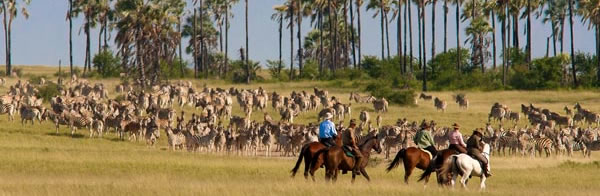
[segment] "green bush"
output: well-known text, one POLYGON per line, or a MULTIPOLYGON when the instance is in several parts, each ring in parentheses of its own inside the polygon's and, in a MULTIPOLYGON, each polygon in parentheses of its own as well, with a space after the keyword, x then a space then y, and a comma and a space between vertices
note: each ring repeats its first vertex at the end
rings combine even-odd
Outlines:
POLYGON ((49 100, 53 97, 59 95, 60 95, 60 86, 55 83, 51 82, 46 82, 46 84, 42 86, 38 87, 39 93, 38 95, 39 97, 44 99, 45 100, 49 100))
POLYGON ((516 89, 529 90, 554 89, 560 88, 564 82, 562 82, 563 76, 563 67, 570 62, 568 56, 562 55, 561 56, 536 59, 531 63, 530 69, 525 65, 518 65, 513 67, 514 73, 511 77, 510 85, 516 89))
POLYGON ((90 73, 91 75, 90 76, 100 77, 104 78, 111 77, 118 77, 121 72, 121 66, 120 60, 118 57, 114 56, 111 50, 103 50, 98 53, 93 57, 93 61, 92 62, 95 68, 97 73, 90 73))
POLYGON ((371 93, 371 95, 379 98, 383 97, 391 103, 401 105, 413 105, 415 100, 415 92, 412 90, 402 90, 394 89, 384 82, 374 82, 366 86, 365 90, 371 93))
MULTIPOLYGON (((231 63, 231 67, 232 69, 228 76, 232 82, 236 83, 245 83, 247 79, 247 72, 246 68, 245 61, 236 60, 231 63)), ((250 79, 255 82, 258 81, 262 81, 265 79, 260 76, 256 73, 260 70, 260 66, 258 62, 249 61, 250 65, 250 79)))
POLYGON ((29 82, 32 84, 40 84, 42 78, 46 79, 47 81, 48 77, 44 75, 35 75, 37 76, 33 76, 29 78, 29 82))
POLYGON ((178 57, 173 62, 169 64, 169 63, 162 61, 160 62, 161 76, 163 78, 172 79, 176 79, 188 77, 193 77, 193 70, 187 67, 187 62, 183 61, 179 61, 178 57))

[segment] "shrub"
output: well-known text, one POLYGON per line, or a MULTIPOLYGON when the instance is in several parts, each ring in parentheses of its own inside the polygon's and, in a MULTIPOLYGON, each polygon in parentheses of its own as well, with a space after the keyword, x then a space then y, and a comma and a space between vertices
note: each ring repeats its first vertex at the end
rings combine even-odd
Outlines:
POLYGON ((52 82, 46 82, 46 84, 42 86, 38 87, 39 93, 38 95, 39 97, 44 99, 45 100, 49 100, 53 97, 59 95, 60 95, 60 86, 52 82))
POLYGON ((366 86, 366 91, 370 92, 372 96, 378 97, 379 98, 383 97, 387 99, 390 103, 402 105, 413 105, 415 100, 415 95, 414 91, 410 90, 404 90, 392 89, 389 85, 382 82, 374 82, 366 86))
POLYGON ((103 77, 101 78, 114 77, 119 77, 119 75, 121 71, 120 60, 118 57, 114 56, 111 50, 103 50, 98 53, 93 57, 93 61, 92 62, 94 66, 96 69, 97 74, 91 73, 90 76, 103 77))

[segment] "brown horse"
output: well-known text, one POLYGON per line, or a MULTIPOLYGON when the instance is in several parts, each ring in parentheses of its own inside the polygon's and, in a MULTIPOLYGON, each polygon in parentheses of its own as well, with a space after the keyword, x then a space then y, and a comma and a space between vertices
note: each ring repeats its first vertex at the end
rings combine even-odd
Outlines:
POLYGON ((424 179, 426 185, 428 181, 431 173, 435 170, 436 166, 430 167, 430 165, 433 161, 434 164, 438 162, 441 163, 439 165, 450 156, 456 152, 453 150, 443 150, 437 153, 442 156, 436 157, 435 161, 430 160, 430 158, 428 154, 422 150, 415 147, 408 147, 410 148, 401 149, 397 154, 394 159, 389 165, 386 170, 388 172, 395 168, 399 165, 401 159, 403 161, 405 172, 404 180, 406 184, 408 184, 408 180, 413 171, 415 167, 425 171, 421 177, 420 181, 424 179))
MULTIPOLYGON (((355 182, 356 173, 354 173, 353 169, 355 165, 355 158, 347 156, 343 148, 338 146, 336 146, 328 149, 323 152, 325 155, 326 180, 332 180, 335 182, 339 173, 339 170, 348 171, 352 171, 352 182, 355 182)), ((379 139, 375 136, 371 136, 358 146, 363 156, 363 160, 359 167, 360 171, 365 178, 370 182, 370 178, 368 174, 365 169, 367 165, 370 156, 371 150, 375 150, 378 154, 382 152, 379 139)))
MULTIPOLYGON (((317 155, 317 152, 323 151, 326 147, 325 145, 319 142, 313 142, 306 144, 302 147, 297 161, 294 167, 291 171, 293 177, 295 176, 298 170, 303 159, 304 159, 304 166, 305 164, 304 173, 304 177, 308 180, 308 174, 310 173, 312 180, 315 181, 314 173, 324 164, 324 160, 322 154, 317 155)), ((342 145, 341 135, 338 135, 335 141, 337 147, 342 145)))

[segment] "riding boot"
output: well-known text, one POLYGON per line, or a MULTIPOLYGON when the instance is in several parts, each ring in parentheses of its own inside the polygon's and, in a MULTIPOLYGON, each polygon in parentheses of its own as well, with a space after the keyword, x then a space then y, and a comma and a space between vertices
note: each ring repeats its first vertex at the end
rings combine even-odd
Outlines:
POLYGON ((360 169, 361 163, 362 165, 362 160, 363 158, 362 153, 358 152, 360 151, 355 151, 355 154, 354 152, 356 159, 355 157, 355 162, 354 166, 353 171, 356 175, 361 175, 360 169))
POLYGON ((482 168, 483 172, 486 177, 491 177, 492 175, 490 171, 488 169, 488 164, 486 163, 482 163, 482 168))

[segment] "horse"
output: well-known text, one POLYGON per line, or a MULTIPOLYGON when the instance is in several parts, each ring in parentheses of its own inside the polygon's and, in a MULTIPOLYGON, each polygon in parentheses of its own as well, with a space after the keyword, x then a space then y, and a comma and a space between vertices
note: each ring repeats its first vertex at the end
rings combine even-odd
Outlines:
POLYGON ((387 173, 398 166, 402 159, 405 171, 404 182, 408 185, 408 180, 415 167, 425 171, 420 177, 419 181, 425 180, 425 184, 427 184, 431 173, 438 168, 440 164, 434 164, 437 163, 441 163, 449 157, 454 154, 456 154, 456 151, 452 149, 446 149, 438 152, 438 156, 434 157, 434 160, 431 160, 429 154, 425 152, 421 149, 414 147, 408 147, 410 148, 401 149, 396 155, 393 161, 389 165, 386 169, 387 173), (433 163, 434 165, 429 165, 433 163))
MULTIPOLYGON (((461 175, 462 177, 460 181, 463 188, 467 188, 466 186, 468 179, 472 176, 476 176, 480 177, 480 189, 485 189, 486 187, 485 182, 487 177, 483 174, 483 170, 479 161, 466 154, 461 154, 457 155, 452 155, 449 159, 445 161, 441 169, 440 173, 441 181, 445 184, 455 185, 455 181, 458 175, 461 175), (448 177, 451 173, 452 177, 448 183, 448 177)), ((484 146, 482 154, 488 161, 488 171, 490 171, 490 146, 486 143, 484 146)))
MULTIPOLYGON (((297 161, 294 167, 291 171, 291 177, 295 177, 298 170, 303 159, 304 161, 304 175, 305 179, 308 179, 309 172, 313 181, 315 181, 314 173, 324 164, 322 153, 319 157, 316 153, 328 148, 320 142, 312 142, 307 144, 302 147, 297 161)), ((335 140, 336 146, 342 146, 341 135, 338 135, 335 140)))
MULTIPOLYGON (((348 171, 352 171, 352 182, 356 181, 355 180, 356 174, 353 169, 356 163, 354 157, 347 156, 345 150, 341 146, 335 146, 328 149, 323 152, 325 160, 326 176, 326 180, 332 180, 335 182, 339 173, 339 170, 348 171)), ((366 168, 370 156, 371 150, 375 150, 378 154, 382 152, 380 141, 376 136, 368 136, 363 143, 358 146, 363 156, 363 161, 359 164, 359 169, 362 175, 370 182, 370 178, 365 168, 366 168)))

